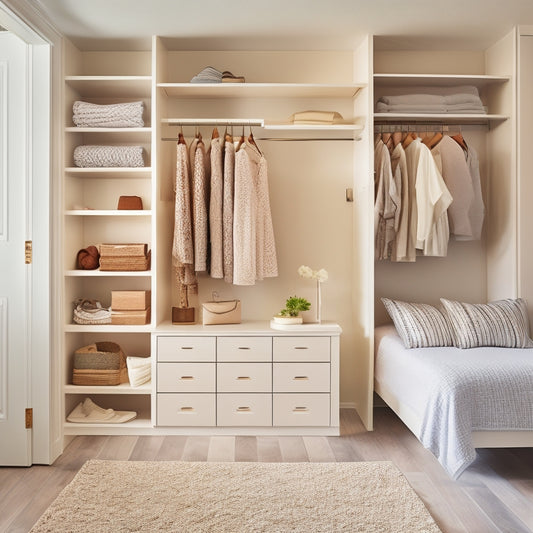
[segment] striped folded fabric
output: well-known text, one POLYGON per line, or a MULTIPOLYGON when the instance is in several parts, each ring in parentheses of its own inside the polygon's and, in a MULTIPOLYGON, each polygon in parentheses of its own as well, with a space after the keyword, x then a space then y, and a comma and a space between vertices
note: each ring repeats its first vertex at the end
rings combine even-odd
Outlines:
POLYGON ((440 298, 453 330, 454 342, 455 347, 466 349, 483 346, 488 346, 514 348, 533 348, 533 342, 530 337, 528 312, 526 302, 522 299, 506 299, 483 304, 472 304, 448 300, 440 298))
POLYGON ((438 309, 428 304, 418 303, 411 303, 384 298, 381 299, 395 326, 398 333, 403 343, 406 348, 417 348, 432 347, 453 346, 453 340, 451 330, 443 313, 438 309))

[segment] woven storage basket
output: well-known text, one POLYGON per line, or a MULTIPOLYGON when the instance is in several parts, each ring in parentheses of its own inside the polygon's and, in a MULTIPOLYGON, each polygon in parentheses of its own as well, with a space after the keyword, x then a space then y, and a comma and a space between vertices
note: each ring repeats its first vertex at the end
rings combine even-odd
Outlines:
POLYGON ((74 385, 83 385, 87 386, 102 385, 117 385, 128 382, 128 377, 126 361, 126 357, 120 346, 113 342, 96 342, 96 343, 80 348, 76 350, 74 360, 76 365, 84 368, 74 368, 72 381, 74 385), (90 365, 90 361, 94 361, 97 368, 86 368, 90 365), (102 368, 107 365, 101 362, 108 360, 108 368, 102 368))

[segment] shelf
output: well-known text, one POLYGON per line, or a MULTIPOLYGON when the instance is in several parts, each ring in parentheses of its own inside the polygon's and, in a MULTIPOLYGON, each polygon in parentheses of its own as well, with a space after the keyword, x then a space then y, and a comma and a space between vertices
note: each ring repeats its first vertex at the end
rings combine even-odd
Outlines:
MULTIPOLYGON (((138 128, 124 128, 120 129, 116 128, 88 128, 68 127, 64 129, 66 133, 79 134, 92 137, 93 135, 97 135, 98 139, 98 144, 117 143, 123 144, 128 143, 150 143, 152 130, 150 127, 138 128)), ((85 144, 96 144, 96 140, 91 142, 85 142, 85 144)))
POLYGON ((87 325, 69 324, 64 327, 64 331, 68 333, 83 332, 112 333, 149 333, 153 331, 153 328, 151 324, 143 325, 87 325))
POLYGON ((466 75, 446 75, 396 74, 374 74, 374 81, 376 85, 383 86, 392 86, 396 87, 405 86, 444 86, 467 85, 474 85, 478 87, 482 87, 491 84, 500 84, 508 82, 511 78, 507 76, 466 75))
POLYGON ((101 423, 89 424, 65 422, 64 427, 64 435, 109 435, 140 434, 140 430, 152 430, 153 426, 148 413, 139 412, 137 418, 128 422, 119 424, 109 424, 101 423))
POLYGON ((70 277, 151 277, 152 273, 152 270, 142 271, 101 271, 98 269, 93 270, 68 270, 65 272, 65 276, 70 277))
POLYGON ((65 76, 65 83, 79 93, 81 97, 100 97, 135 98, 151 98, 151 92, 152 76, 65 76))
POLYGON ((176 97, 205 98, 354 98, 360 89, 366 86, 366 84, 322 84, 288 83, 253 83, 231 84, 227 83, 203 84, 179 83, 157 83, 158 87, 165 92, 167 96, 176 97))
POLYGON ((456 124, 460 125, 477 124, 487 124, 491 122, 502 122, 509 119, 507 115, 491 114, 417 114, 395 113, 374 113, 374 122, 399 122, 403 121, 412 123, 423 122, 433 122, 441 124, 456 124))
POLYGON ((152 169, 149 167, 100 167, 96 168, 80 167, 67 167, 65 170, 65 174, 76 177, 87 178, 150 178, 152 169))
POLYGON ((143 216, 147 217, 151 216, 151 210, 104 210, 86 209, 81 210, 67 210, 64 215, 73 216, 96 216, 129 217, 136 217, 143 216))
POLYGON ((151 395, 152 387, 151 381, 138 387, 131 387, 129 383, 125 383, 114 386, 93 386, 67 385, 64 386, 64 392, 67 394, 98 394, 141 395, 151 395))

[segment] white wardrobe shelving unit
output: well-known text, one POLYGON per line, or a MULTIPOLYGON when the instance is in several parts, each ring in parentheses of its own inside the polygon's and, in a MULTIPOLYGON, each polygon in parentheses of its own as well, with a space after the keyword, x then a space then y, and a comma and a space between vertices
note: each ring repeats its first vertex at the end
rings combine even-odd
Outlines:
POLYGON ((132 388, 128 383, 117 386, 72 386, 72 365, 73 353, 77 348, 99 341, 113 341, 119 343, 127 355, 150 356, 150 334, 153 326, 79 325, 72 322, 73 301, 79 298, 98 299, 105 307, 111 304, 111 290, 151 290, 153 283, 152 271, 124 272, 76 269, 76 253, 80 249, 106 242, 145 242, 152 248, 153 204, 151 159, 152 151, 152 84, 151 57, 149 52, 81 52, 67 42, 64 54, 64 170, 62 185, 63 207, 63 344, 62 371, 64 420, 69 412, 86 397, 91 397, 97 404, 119 410, 134 410, 138 412, 137 418, 125 427, 109 424, 75 424, 64 422, 63 435, 94 434, 138 433, 151 428, 151 385, 132 388), (75 126, 72 121, 72 104, 76 99, 100 104, 143 101, 145 126, 137 128, 88 128, 75 126), (76 146, 89 144, 102 145, 134 145, 143 147, 145 167, 132 168, 79 168, 73 164, 73 151, 76 146), (143 199, 143 211, 119 211, 117 207, 119 195, 137 195, 143 199))
MULTIPOLYGON (((154 37, 152 51, 81 51, 66 42, 64 56, 64 169, 62 183, 63 213, 63 314, 62 370, 64 418, 87 395, 104 407, 138 411, 137 419, 125 424, 64 424, 64 435, 97 434, 165 434, 173 431, 156 425, 155 385, 151 383, 135 389, 128 385, 96 387, 73 386, 71 381, 73 352, 79 347, 98 341, 118 342, 128 355, 152 355, 153 336, 187 332, 186 327, 170 324, 171 309, 178 301, 170 256, 173 225, 173 186, 175 163, 175 143, 163 139, 177 137, 178 124, 190 139, 198 126, 207 141, 212 122, 234 129, 234 136, 240 136, 242 125, 248 137, 250 127, 261 147, 268 153, 271 200, 277 238, 279 277, 264 281, 253 287, 236 287, 201 275, 199 294, 193 298, 199 324, 200 301, 209 300, 214 289, 223 297, 239 297, 243 304, 243 330, 251 323, 266 323, 279 310, 291 290, 313 300, 315 286, 297 277, 297 266, 306 262, 317 268, 326 267, 332 276, 323 290, 323 313, 330 322, 339 323, 346 333, 340 337, 341 361, 346 373, 340 377, 348 403, 353 403, 353 380, 348 376, 357 374, 358 363, 353 356, 358 337, 353 333, 352 254, 362 255, 353 238, 353 206, 345 201, 345 189, 353 186, 356 165, 354 158, 356 140, 367 135, 368 106, 359 102, 368 98, 369 78, 358 71, 354 51, 332 52, 245 52, 184 52, 169 39, 154 37), (152 322, 144 326, 83 326, 72 323, 72 303, 77 297, 94 298, 109 306, 111 290, 143 289, 152 291, 152 322), (139 272, 82 271, 75 268, 77 250, 104 242, 147 242, 152 251, 152 270, 139 272), (101 104, 142 100, 145 105, 145 128, 78 128, 72 122, 72 104, 77 99, 101 104), (145 168, 77 168, 73 162, 73 149, 82 144, 117 144, 142 145, 145 153, 145 168), (192 85, 187 81, 207 64, 227 65, 246 74, 248 84, 192 85), (344 123, 324 126, 290 124, 290 114, 310 109, 340 111, 344 123), (116 209, 119 195, 142 196, 144 211, 121 212, 116 209), (281 140, 306 140, 311 142, 270 142, 281 140), (259 125, 249 124, 258 116, 259 125), (327 149, 331 156, 320 153, 327 149)), ((332 390, 333 413, 339 401, 339 383, 332 390)))
POLYGON ((454 86, 473 85, 477 87, 484 105, 488 107, 488 114, 404 114, 374 113, 374 123, 381 125, 404 125, 413 130, 433 127, 446 126, 449 132, 461 132, 469 145, 476 149, 479 157, 485 212, 482 240, 466 242, 450 241, 447 256, 443 258, 417 257, 416 263, 402 264, 380 261, 375 262, 375 320, 377 325, 390 321, 379 298, 390 297, 406 301, 423 302, 438 305, 440 297, 473 302, 480 302, 516 295, 516 277, 508 272, 516 272, 516 225, 514 221, 516 176, 514 165, 515 103, 514 31, 486 50, 477 52, 467 51, 428 51, 414 48, 411 43, 403 51, 399 42, 394 50, 384 48, 380 39, 375 37, 374 71, 374 106, 380 96, 408 93, 410 88, 429 86, 454 86))

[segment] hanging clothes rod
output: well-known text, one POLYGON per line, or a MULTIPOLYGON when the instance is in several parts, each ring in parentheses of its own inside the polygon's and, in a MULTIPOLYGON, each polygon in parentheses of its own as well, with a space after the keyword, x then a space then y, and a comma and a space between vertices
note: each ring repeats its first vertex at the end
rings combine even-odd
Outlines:
POLYGON ((217 119, 211 118, 201 119, 197 118, 193 119, 176 119, 171 118, 167 119, 162 119, 162 123, 173 126, 249 126, 264 127, 265 124, 264 119, 253 118, 249 119, 238 118, 240 119, 217 119))
MULTIPOLYGON (((290 141, 294 142, 305 141, 347 141, 352 142, 361 140, 358 138, 353 138, 349 137, 339 138, 340 137, 335 138, 319 137, 302 138, 288 137, 284 138, 264 137, 255 137, 255 141, 290 141)), ((161 141, 170 142, 176 142, 180 139, 176 137, 165 137, 160 139, 161 141)))

